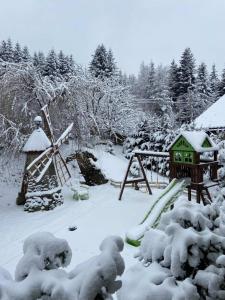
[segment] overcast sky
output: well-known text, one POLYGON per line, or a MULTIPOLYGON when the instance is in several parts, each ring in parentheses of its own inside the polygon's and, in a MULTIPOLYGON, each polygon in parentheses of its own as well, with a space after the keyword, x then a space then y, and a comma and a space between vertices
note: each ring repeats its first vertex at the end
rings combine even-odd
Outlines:
POLYGON ((210 67, 214 62, 220 71, 225 65, 225 0, 0 0, 0 39, 11 37, 13 41, 18 41, 23 45, 27 45, 32 51, 39 50, 46 52, 50 49, 63 50, 68 54, 73 54, 76 61, 81 64, 88 65, 92 55, 98 44, 103 43, 107 48, 111 47, 118 65, 122 70, 128 73, 138 73, 140 63, 144 60, 147 64, 152 60, 157 64, 169 64, 173 58, 178 60, 184 48, 190 46, 198 62, 205 61, 210 67))

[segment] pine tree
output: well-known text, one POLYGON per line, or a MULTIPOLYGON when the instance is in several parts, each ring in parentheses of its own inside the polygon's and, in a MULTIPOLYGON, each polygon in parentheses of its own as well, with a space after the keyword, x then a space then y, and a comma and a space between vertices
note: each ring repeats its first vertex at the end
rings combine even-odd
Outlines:
POLYGON ((180 64, 180 94, 187 94, 189 90, 193 90, 194 89, 195 79, 195 60, 190 48, 186 48, 183 53, 181 57, 180 64))
POLYGON ((38 67, 39 63, 38 54, 35 52, 34 51, 33 62, 34 66, 37 67, 38 67))
POLYGON ((12 43, 10 37, 7 41, 7 46, 6 50, 7 48, 6 56, 7 56, 6 60, 9 62, 13 62, 14 58, 14 53, 12 43))
POLYGON ((180 91, 180 70, 175 61, 173 60, 170 66, 169 73, 168 83, 169 93, 170 96, 173 101, 176 102, 178 97, 179 97, 180 91))
POLYGON ((201 63, 198 68, 197 72, 196 83, 196 90, 195 88, 197 95, 197 103, 194 103, 195 111, 195 116, 197 117, 199 115, 209 106, 210 102, 211 93, 210 92, 209 80, 208 76, 207 67, 205 63, 201 63))
POLYGON ((224 95, 225 93, 225 69, 223 69, 221 76, 221 80, 219 86, 219 95, 220 97, 224 95))
POLYGON ((212 70, 210 74, 209 80, 210 84, 211 96, 211 103, 214 103, 219 97, 219 91, 220 81, 218 77, 216 68, 215 63, 212 67, 212 70))
POLYGON ((4 39, 1 43, 0 50, 0 59, 4 60, 2 61, 7 61, 8 57, 7 56, 7 44, 5 40, 4 39))
POLYGON ((20 44, 17 42, 14 49, 13 57, 13 61, 16 63, 20 63, 22 61, 23 57, 23 55, 20 44))
POLYGON ((63 76, 64 76, 69 73, 70 73, 70 61, 68 56, 65 56, 63 52, 61 50, 58 55, 58 62, 59 74, 63 76))
POLYGON ((92 75, 95 77, 103 79, 107 77, 108 77, 108 55, 105 47, 102 43, 102 45, 99 45, 96 50, 92 60, 90 64, 89 69, 92 75))
POLYGON ((153 101, 155 100, 156 92, 156 76, 155 67, 153 62, 151 62, 149 68, 148 76, 148 80, 146 88, 146 98, 151 99, 149 100, 153 101))
POLYGON ((179 94, 180 94, 177 101, 177 111, 179 112, 177 121, 181 124, 184 123, 189 123, 193 120, 194 104, 196 101, 196 97, 193 92, 195 88, 195 60, 190 48, 186 48, 183 53, 181 57, 180 64, 180 75, 179 94))
POLYGON ((46 61, 44 69, 44 75, 46 76, 55 77, 59 74, 58 65, 58 59, 56 54, 54 50, 52 49, 49 53, 46 59, 46 61))
POLYGON ((31 58, 28 47, 26 46, 25 46, 22 51, 22 57, 25 62, 27 62, 31 60, 31 58))
POLYGON ((137 82, 137 86, 135 90, 135 93, 138 97, 143 98, 147 98, 146 89, 148 82, 149 70, 149 66, 145 65, 145 64, 143 61, 140 66, 140 70, 138 76, 137 82))
POLYGON ((115 75, 116 73, 116 65, 112 50, 110 48, 107 54, 107 77, 110 77, 115 75))

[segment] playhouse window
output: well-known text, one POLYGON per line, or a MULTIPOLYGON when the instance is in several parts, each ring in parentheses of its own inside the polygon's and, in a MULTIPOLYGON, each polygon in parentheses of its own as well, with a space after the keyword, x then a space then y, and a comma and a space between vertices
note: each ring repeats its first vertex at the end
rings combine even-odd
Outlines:
POLYGON ((185 153, 184 156, 184 161, 188 163, 192 163, 193 161, 193 157, 192 153, 185 153))
POLYGON ((180 152, 176 152, 175 155, 175 161, 178 162, 182 162, 182 154, 180 152))

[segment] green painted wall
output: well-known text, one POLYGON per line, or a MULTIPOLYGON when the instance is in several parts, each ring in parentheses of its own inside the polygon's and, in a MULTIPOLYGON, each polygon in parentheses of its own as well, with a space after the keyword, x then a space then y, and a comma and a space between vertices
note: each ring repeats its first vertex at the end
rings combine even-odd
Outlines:
POLYGON ((213 147, 212 146, 209 140, 207 139, 209 138, 206 138, 203 143, 202 146, 202 147, 207 148, 213 147))
POLYGON ((190 145, 192 144, 188 143, 186 139, 182 136, 175 142, 175 143, 172 147, 171 149, 172 151, 176 150, 183 151, 189 151, 193 152, 194 150, 194 148, 190 145))
POLYGON ((175 142, 171 149, 173 153, 173 161, 177 163, 192 164, 194 163, 194 155, 195 151, 194 149, 188 141, 182 136, 175 142))

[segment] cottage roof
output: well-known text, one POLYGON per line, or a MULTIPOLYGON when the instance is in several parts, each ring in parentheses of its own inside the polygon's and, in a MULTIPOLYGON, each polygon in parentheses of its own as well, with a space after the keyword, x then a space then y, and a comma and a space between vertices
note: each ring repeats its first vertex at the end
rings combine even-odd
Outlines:
POLYGON ((26 143, 23 148, 23 152, 35 152, 44 151, 49 147, 51 146, 51 143, 44 131, 43 132, 42 128, 39 128, 35 129, 28 139, 26 143))
POLYGON ((193 148, 196 152, 202 152, 213 151, 218 150, 216 145, 204 131, 181 131, 181 133, 175 138, 173 142, 169 145, 168 150, 172 149, 171 148, 182 135, 193 148), (203 147, 203 144, 206 139, 208 139, 208 140, 212 146, 213 147, 203 147))
POLYGON ((225 127, 225 118, 224 114, 225 106, 225 95, 220 98, 206 110, 198 117, 196 119, 194 122, 196 129, 211 129, 225 127))

